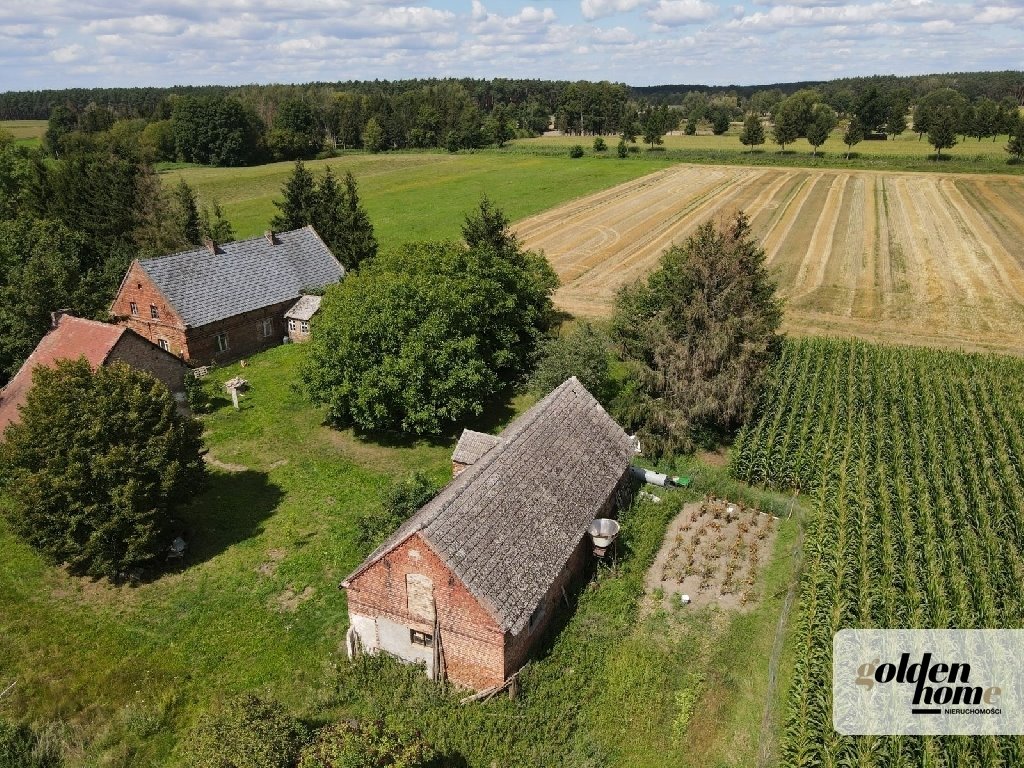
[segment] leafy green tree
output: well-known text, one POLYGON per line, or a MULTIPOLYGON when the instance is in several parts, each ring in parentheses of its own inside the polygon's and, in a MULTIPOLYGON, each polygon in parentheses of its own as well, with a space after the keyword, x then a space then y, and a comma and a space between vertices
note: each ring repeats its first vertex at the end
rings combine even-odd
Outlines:
POLYGON ((286 160, 311 157, 323 147, 323 132, 317 111, 307 100, 300 98, 289 98, 280 105, 267 140, 273 160, 286 160))
POLYGON ((538 365, 530 379, 530 387, 543 396, 572 376, 576 376, 585 387, 600 400, 607 402, 611 384, 609 360, 610 345, 607 336, 596 329, 588 321, 580 320, 570 333, 545 341, 541 347, 538 365))
POLYGON ((381 254, 339 284, 327 288, 302 377, 316 402, 328 404, 328 417, 338 425, 353 425, 366 430, 397 430, 417 434, 437 434, 464 418, 481 413, 485 401, 532 363, 538 341, 552 321, 551 295, 558 280, 543 256, 513 247, 514 235, 477 222, 470 228, 469 245, 454 243, 419 243, 381 254))
POLYGON ((327 726, 318 731, 312 743, 303 750, 298 768, 367 768, 379 766, 393 768, 428 768, 437 764, 438 756, 434 749, 417 733, 400 733, 390 729, 381 719, 355 725, 344 723, 327 726))
POLYGON ((369 507, 362 510, 356 521, 356 529, 359 542, 369 551, 381 543, 415 512, 433 498, 441 488, 424 473, 417 471, 405 479, 395 483, 385 492, 380 510, 369 507))
POLYGON ((999 126, 999 105, 994 101, 987 98, 982 98, 976 106, 975 121, 973 135, 980 141, 984 138, 996 136, 999 126))
POLYGON ((362 134, 362 141, 364 149, 373 153, 377 153, 385 149, 385 134, 379 122, 376 117, 371 117, 367 122, 362 134))
POLYGON ((731 117, 730 112, 726 107, 719 105, 712 110, 711 115, 712 131, 714 135, 722 135, 726 133, 730 126, 731 117))
POLYGON ((958 115, 950 108, 936 110, 929 118, 928 141, 936 150, 936 161, 941 157, 941 150, 951 148, 956 145, 958 115))
POLYGON ((215 97, 182 96, 173 100, 172 125, 174 131, 177 156, 184 161, 219 166, 238 166, 256 162, 262 153, 263 123, 252 109, 235 98, 215 97))
POLYGON ((849 121, 842 140, 848 149, 846 159, 849 160, 853 146, 861 142, 864 138, 863 129, 856 117, 852 117, 849 121))
POLYGON ((634 110, 629 110, 623 119, 621 137, 622 142, 635 143, 639 134, 638 126, 634 110))
POLYGON ((43 146, 46 152, 56 157, 62 153, 62 142, 65 137, 78 129, 78 116, 68 105, 60 104, 53 108, 49 116, 47 129, 43 138, 43 146))
POLYGON ((832 131, 836 126, 838 121, 835 111, 826 104, 820 103, 813 106, 811 121, 806 132, 808 141, 812 147, 812 155, 816 156, 817 148, 826 142, 832 131))
POLYGON ((93 370, 85 359, 36 368, 20 421, 6 428, 2 450, 3 481, 11 502, 7 512, 14 531, 56 563, 67 562, 74 572, 117 578, 124 572, 153 564, 165 548, 172 508, 194 496, 205 478, 199 422, 182 415, 168 389, 149 374, 119 362, 93 370))
POLYGON ((772 131, 772 140, 784 151, 787 144, 795 142, 800 135, 800 120, 798 109, 790 106, 788 100, 780 105, 775 118, 772 131))
POLYGON ((739 138, 741 143, 745 146, 749 146, 753 152, 754 147, 765 143, 765 131, 759 114, 755 112, 749 112, 744 121, 744 126, 739 138))
POLYGON ((960 124, 962 114, 967 108, 966 100, 960 93, 950 88, 941 88, 930 92, 924 97, 919 102, 915 107, 913 115, 913 130, 923 136, 928 134, 937 115, 944 114, 947 121, 951 116, 955 126, 960 124))
POLYGON ((483 131, 489 142, 496 144, 500 149, 507 142, 515 137, 514 123, 509 116, 507 110, 504 105, 496 105, 490 116, 484 123, 483 131))
POLYGON ((143 128, 139 141, 154 161, 173 161, 176 157, 175 137, 172 122, 168 120, 160 120, 149 123, 143 128))
POLYGON ((249 694, 243 694, 232 699, 202 716, 187 742, 186 756, 189 765, 195 768, 292 768, 309 740, 308 730, 279 703, 249 694))
POLYGON ((1009 138, 1006 150, 1018 163, 1024 158, 1024 121, 1018 119, 1015 126, 1012 126, 1013 133, 1009 138))
POLYGON ((698 123, 697 118, 691 117, 687 119, 684 129, 684 133, 691 136, 696 134, 698 123))
POLYGON ((570 158, 578 159, 584 157, 585 152, 581 144, 574 144, 570 149, 569 154, 570 158))
POLYGON ((213 199, 209 207, 204 205, 199 214, 201 239, 208 239, 216 243, 226 243, 234 240, 234 232, 231 223, 225 216, 217 200, 213 199))
POLYGON ((751 237, 748 219, 740 212, 730 227, 721 231, 711 221, 702 225, 681 245, 666 250, 658 268, 645 282, 624 288, 618 296, 613 322, 613 336, 622 357, 631 367, 635 395, 620 416, 630 427, 639 428, 643 443, 659 456, 692 449, 695 443, 739 426, 751 413, 767 368, 779 355, 782 338, 778 333, 782 318, 782 306, 765 266, 765 253, 751 237))
POLYGON ((626 158, 628 154, 628 148, 625 140, 621 138, 616 148, 617 152, 617 156, 620 158, 626 158))
POLYGON ((315 219, 318 202, 318 196, 314 177, 307 169, 301 160, 297 160, 292 173, 282 188, 283 200, 273 202, 280 212, 272 219, 271 226, 277 231, 288 231, 300 228, 309 224, 315 219))
POLYGON ((876 86, 872 85, 863 91, 855 108, 854 113, 860 123, 867 133, 878 133, 882 132, 890 115, 890 104, 886 95, 876 86))
POLYGON ((607 150, 607 145, 605 140, 602 136, 598 136, 594 139, 592 147, 595 152, 603 152, 607 150))

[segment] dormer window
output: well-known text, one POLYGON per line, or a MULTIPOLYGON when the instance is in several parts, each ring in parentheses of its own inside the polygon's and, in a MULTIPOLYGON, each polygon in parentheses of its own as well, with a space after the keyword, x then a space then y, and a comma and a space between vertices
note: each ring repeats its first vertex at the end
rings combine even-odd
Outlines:
POLYGON ((156 305, 150 304, 150 315, 152 319, 159 319, 159 313, 158 309, 156 305))

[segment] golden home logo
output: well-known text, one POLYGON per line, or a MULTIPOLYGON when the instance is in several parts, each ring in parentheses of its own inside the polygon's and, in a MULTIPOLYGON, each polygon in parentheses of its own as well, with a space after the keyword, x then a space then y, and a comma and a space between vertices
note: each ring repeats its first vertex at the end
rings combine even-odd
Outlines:
POLYGON ((842 630, 834 636, 832 654, 833 686, 833 725, 838 732, 850 735, 1024 735, 1024 630, 842 630))
POLYGON ((994 708, 998 703, 1003 688, 995 685, 984 687, 970 684, 971 665, 967 663, 934 663, 932 654, 925 652, 918 663, 910 663, 910 653, 901 653, 898 663, 882 662, 877 658, 857 666, 856 684, 870 690, 877 684, 897 683, 914 686, 911 713, 917 715, 942 714, 941 705, 990 705, 991 709, 974 709, 962 708, 948 713, 953 714, 1000 714, 1001 710, 994 708))

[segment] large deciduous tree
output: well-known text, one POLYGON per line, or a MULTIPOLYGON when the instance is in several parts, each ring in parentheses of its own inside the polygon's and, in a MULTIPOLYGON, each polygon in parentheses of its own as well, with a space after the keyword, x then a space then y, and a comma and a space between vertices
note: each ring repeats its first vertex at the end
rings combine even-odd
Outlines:
POLYGON ((339 284, 327 288, 303 377, 315 401, 328 405, 328 416, 336 425, 353 425, 365 430, 395 430, 416 434, 437 434, 468 417, 481 413, 486 400, 532 365, 538 341, 552 321, 551 295, 558 280, 542 255, 520 250, 508 229, 495 229, 493 211, 487 222, 472 215, 465 229, 472 233, 466 245, 452 242, 419 243, 381 254, 339 284))
POLYGON ((843 142, 847 147, 846 159, 849 160, 852 151, 852 147, 861 142, 864 137, 864 132, 862 127, 856 117, 850 119, 843 136, 843 142))
POLYGON ((812 155, 816 156, 817 148, 825 143, 838 122, 836 113, 831 107, 824 103, 814 104, 810 121, 806 133, 807 139, 812 147, 812 155))
POLYGON ((741 143, 745 146, 749 146, 752 153, 755 147, 765 143, 765 130, 758 113, 752 111, 745 117, 744 126, 739 138, 741 143))
POLYGON ((59 362, 54 368, 37 367, 19 423, 8 426, 0 452, 1 479, 11 501, 7 509, 13 530, 56 563, 67 562, 74 572, 116 578, 123 572, 152 564, 167 545, 171 509, 191 497, 200 487, 204 477, 199 422, 182 415, 168 389, 149 374, 119 363, 93 370, 85 360, 59 362))
POLYGON ((749 222, 742 212, 728 227, 720 228, 710 221, 700 226, 685 243, 665 251, 658 269, 645 281, 620 291, 613 322, 613 337, 623 358, 632 368, 633 392, 620 415, 632 427, 640 429, 644 445, 656 455, 690 450, 698 443, 739 426, 752 412, 766 368, 779 354, 782 337, 778 334, 783 309, 764 264, 765 253, 751 237, 749 222))

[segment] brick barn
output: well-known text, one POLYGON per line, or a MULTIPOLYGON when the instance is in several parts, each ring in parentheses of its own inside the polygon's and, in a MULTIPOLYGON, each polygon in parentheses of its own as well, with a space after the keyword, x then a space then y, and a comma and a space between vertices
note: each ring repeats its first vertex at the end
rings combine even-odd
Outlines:
POLYGON ((198 249, 132 262, 110 310, 114 319, 166 350, 196 365, 225 361, 255 353, 281 342, 288 334, 285 315, 306 289, 319 289, 342 279, 345 271, 313 229, 309 227, 222 244, 209 243, 198 249))
POLYGON ((62 360, 74 360, 84 357, 94 368, 120 361, 150 373, 164 384, 184 408, 184 378, 188 369, 181 360, 146 340, 130 329, 121 326, 84 319, 55 312, 53 325, 12 379, 0 392, 0 436, 9 424, 20 420, 19 410, 31 388, 35 369, 40 366, 51 366, 62 360))
POLYGON ((596 517, 608 516, 628 492, 630 462, 634 454, 633 442, 575 377, 569 379, 494 437, 466 431, 455 453, 457 476, 431 501, 418 511, 341 584, 348 592, 350 652, 387 652, 405 660, 425 663, 428 674, 480 691, 501 685, 523 665, 563 599, 565 586, 584 570, 592 554, 587 529, 596 517))

